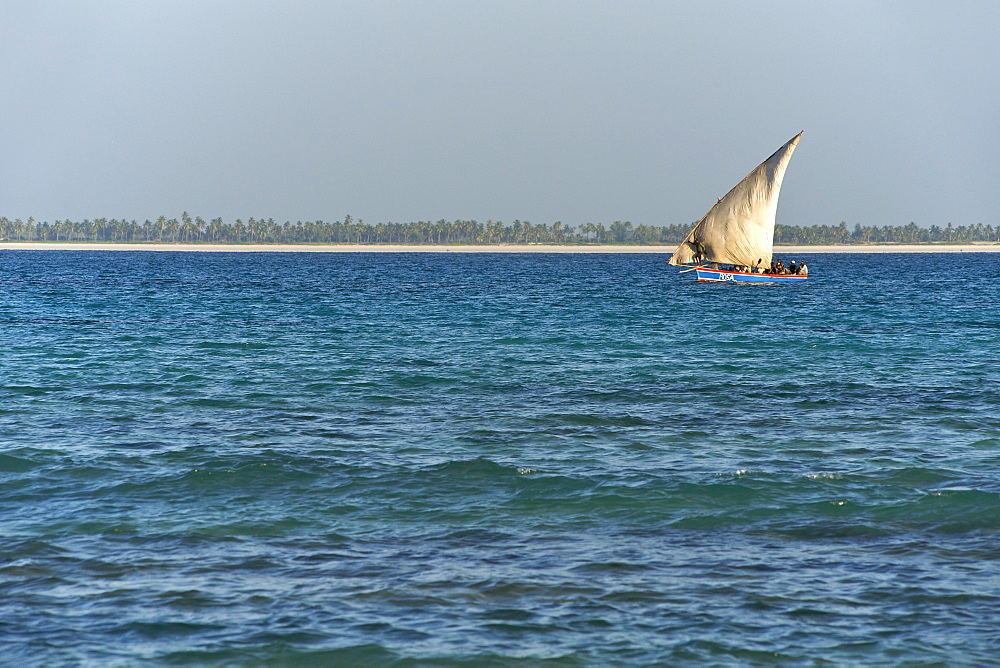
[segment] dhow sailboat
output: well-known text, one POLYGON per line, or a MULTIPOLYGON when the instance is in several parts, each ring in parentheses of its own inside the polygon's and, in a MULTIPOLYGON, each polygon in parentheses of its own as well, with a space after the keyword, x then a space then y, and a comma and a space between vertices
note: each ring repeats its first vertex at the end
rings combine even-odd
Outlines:
POLYGON ((802 134, 801 131, 749 174, 714 205, 694 227, 677 248, 669 260, 669 264, 688 267, 685 271, 696 271, 699 282, 739 282, 750 283, 799 282, 807 279, 806 273, 790 273, 781 264, 773 265, 773 240, 779 192, 787 165, 802 134))

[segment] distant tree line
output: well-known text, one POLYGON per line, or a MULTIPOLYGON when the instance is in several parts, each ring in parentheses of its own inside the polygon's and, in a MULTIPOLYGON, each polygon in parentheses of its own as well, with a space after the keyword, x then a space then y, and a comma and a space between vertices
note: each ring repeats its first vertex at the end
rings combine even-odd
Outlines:
MULTIPOLYGON (((533 244, 602 244, 673 245, 679 243, 691 229, 693 223, 656 226, 616 221, 606 227, 603 223, 587 223, 574 227, 558 222, 547 224, 516 220, 509 224, 491 220, 483 223, 473 220, 365 223, 348 215, 341 221, 327 222, 320 220, 277 223, 274 219, 250 218, 229 223, 217 218, 207 221, 184 212, 179 218, 161 218, 143 221, 99 218, 94 220, 41 222, 0 217, 0 241, 68 241, 73 242, 267 244, 533 244)), ((777 224, 775 234, 775 243, 794 244, 940 243, 1000 242, 1000 228, 982 224, 923 228, 912 222, 904 226, 863 226, 857 223, 852 231, 844 221, 837 225, 794 226, 777 224)))
POLYGON ((927 228, 918 226, 912 222, 904 226, 864 226, 859 223, 849 230, 847 223, 843 221, 836 226, 826 225, 796 226, 777 224, 775 231, 775 242, 786 244, 817 245, 890 243, 903 244, 992 242, 1000 244, 1000 224, 996 227, 981 224, 953 226, 950 222, 944 227, 935 224, 927 228))

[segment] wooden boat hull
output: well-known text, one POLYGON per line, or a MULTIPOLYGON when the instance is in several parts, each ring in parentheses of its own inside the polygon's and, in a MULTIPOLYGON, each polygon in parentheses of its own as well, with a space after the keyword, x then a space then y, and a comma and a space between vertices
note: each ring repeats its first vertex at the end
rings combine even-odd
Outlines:
POLYGON ((808 275, 771 274, 748 273, 729 270, 702 268, 698 267, 696 270, 698 282, 725 282, 750 283, 801 282, 807 280, 808 275))

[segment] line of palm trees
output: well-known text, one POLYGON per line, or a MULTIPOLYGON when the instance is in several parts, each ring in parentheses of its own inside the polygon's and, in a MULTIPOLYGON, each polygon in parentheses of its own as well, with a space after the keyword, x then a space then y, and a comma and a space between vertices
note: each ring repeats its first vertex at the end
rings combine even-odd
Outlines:
POLYGON ((594 243, 674 243, 685 235, 690 225, 659 227, 615 221, 606 228, 603 223, 587 223, 575 228, 558 221, 548 225, 516 220, 509 224, 491 220, 484 223, 472 220, 366 223, 349 215, 340 221, 304 221, 278 223, 272 218, 237 219, 231 224, 218 217, 207 221, 199 216, 193 217, 186 212, 178 218, 159 217, 154 221, 115 219, 57 220, 53 222, 0 218, 0 240, 19 241, 52 241, 152 243, 413 243, 419 244, 594 243))
POLYGON ((807 227, 802 226, 776 225, 775 238, 776 243, 799 244, 855 244, 888 243, 918 244, 923 243, 956 243, 987 242, 1000 243, 1000 226, 978 224, 954 226, 950 221, 944 228, 936 224, 929 227, 921 227, 912 222, 903 226, 864 226, 859 223, 850 231, 845 221, 836 226, 816 225, 807 227))
MULTIPOLYGON (((574 227, 562 223, 540 224, 517 220, 509 224, 491 220, 484 223, 472 220, 366 223, 349 215, 337 222, 303 221, 278 223, 272 218, 236 219, 232 224, 216 218, 207 221, 184 212, 179 218, 160 217, 153 221, 97 218, 80 221, 60 220, 51 223, 0 217, 0 240, 147 243, 211 243, 234 244, 257 243, 294 244, 367 243, 429 244, 508 244, 517 243, 674 245, 685 237, 694 223, 655 226, 617 220, 606 227, 602 223, 587 223, 574 227)), ((977 224, 973 225, 920 227, 912 222, 904 226, 862 226, 859 222, 851 231, 843 220, 839 225, 776 226, 775 241, 779 244, 937 243, 1000 242, 1000 226, 977 224)))

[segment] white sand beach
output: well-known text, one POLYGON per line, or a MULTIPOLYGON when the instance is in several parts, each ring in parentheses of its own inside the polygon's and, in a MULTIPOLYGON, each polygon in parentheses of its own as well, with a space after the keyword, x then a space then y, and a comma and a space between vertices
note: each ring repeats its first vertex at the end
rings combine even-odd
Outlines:
POLYGON ((972 243, 961 245, 954 244, 948 245, 926 244, 902 245, 889 244, 871 245, 838 245, 792 246, 774 245, 774 254, 779 255, 817 253, 916 253, 927 252, 942 253, 965 252, 1000 252, 1000 244, 989 244, 972 243))
MULTIPOLYGON (((444 252, 469 253, 630 253, 671 254, 675 246, 601 245, 546 245, 542 244, 448 245, 352 244, 333 245, 231 244, 109 243, 31 242, 0 242, 0 250, 88 250, 111 251, 180 251, 203 252, 310 252, 314 253, 403 252, 437 253, 444 252)), ((984 244, 974 243, 959 245, 880 245, 774 246, 775 255, 782 256, 817 253, 888 253, 953 252, 1000 252, 1000 244, 984 244)))

